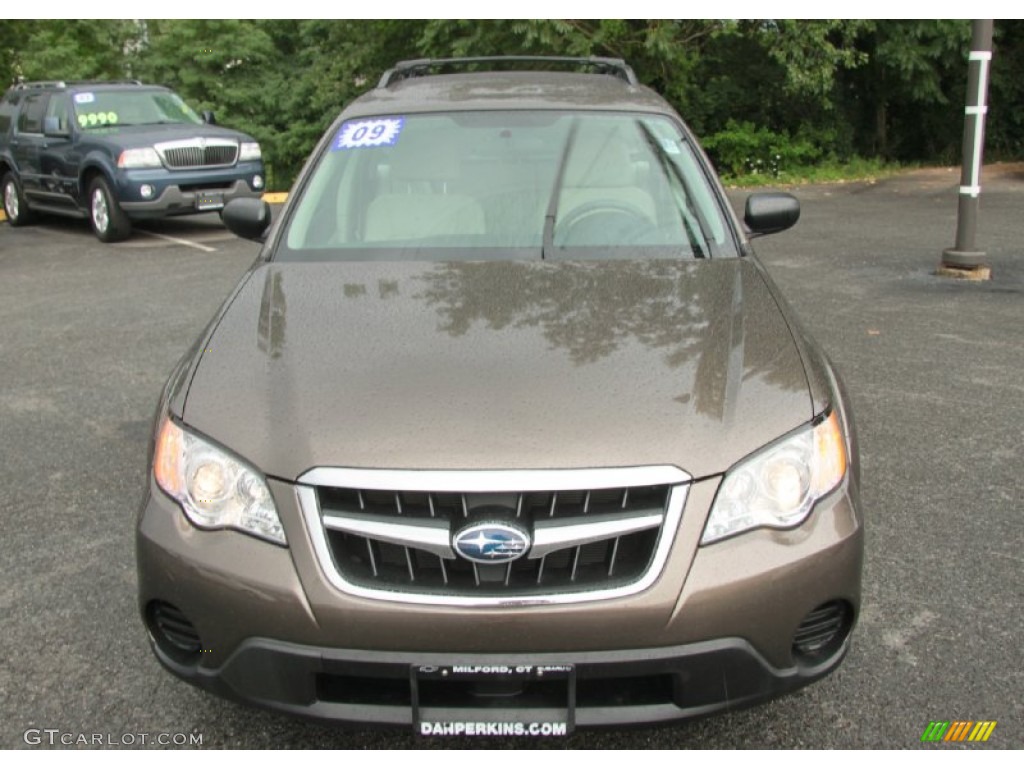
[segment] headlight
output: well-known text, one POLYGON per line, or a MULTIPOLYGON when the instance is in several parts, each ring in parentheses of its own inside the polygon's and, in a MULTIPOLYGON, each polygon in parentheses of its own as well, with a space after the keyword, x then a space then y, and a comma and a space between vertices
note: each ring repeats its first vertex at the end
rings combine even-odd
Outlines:
POLYGON ((846 449, 837 414, 834 410, 826 420, 814 427, 809 427, 767 450, 744 461, 728 472, 716 496, 701 542, 707 544, 746 530, 759 527, 791 528, 804 521, 817 500, 835 488, 845 476, 847 465, 846 449))
POLYGON ((249 161, 261 159, 261 149, 259 144, 255 142, 244 142, 240 144, 239 161, 249 161))
POLYGON ((151 147, 141 148, 123 150, 119 157, 117 164, 119 168, 147 168, 162 167, 161 159, 155 149, 151 147))
POLYGON ((238 459, 178 426, 168 418, 163 421, 157 439, 153 469, 157 484, 179 503, 190 521, 199 528, 209 529, 232 528, 286 546, 286 538, 272 498, 263 477, 238 459))

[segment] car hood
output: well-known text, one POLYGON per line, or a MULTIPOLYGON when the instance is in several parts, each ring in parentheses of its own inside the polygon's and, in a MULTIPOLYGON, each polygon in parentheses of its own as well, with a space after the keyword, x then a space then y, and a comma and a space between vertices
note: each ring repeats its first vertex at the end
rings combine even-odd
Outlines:
POLYGON ((117 148, 135 148, 150 147, 157 143, 201 138, 210 139, 229 139, 240 142, 254 140, 241 132, 213 125, 203 124, 177 124, 151 125, 135 125, 113 126, 83 132, 83 142, 117 148))
POLYGON ((255 267, 221 318, 198 362, 184 405, 184 422, 241 455, 267 474, 290 480, 317 466, 418 469, 569 468, 673 464, 697 477, 720 473, 747 454, 812 418, 812 405, 803 365, 784 317, 756 267, 748 258, 716 261, 486 262, 416 262, 272 263, 255 267))

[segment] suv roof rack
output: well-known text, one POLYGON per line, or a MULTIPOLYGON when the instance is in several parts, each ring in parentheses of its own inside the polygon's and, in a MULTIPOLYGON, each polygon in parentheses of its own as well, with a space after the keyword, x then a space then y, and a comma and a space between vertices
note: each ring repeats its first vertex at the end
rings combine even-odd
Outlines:
POLYGON ((22 90, 30 88, 62 88, 66 86, 65 81, 31 81, 27 82, 22 81, 15 83, 14 88, 17 90, 22 90))
POLYGON ((125 79, 121 80, 66 80, 44 81, 22 81, 17 83, 14 87, 20 90, 31 88, 64 88, 69 86, 86 85, 104 85, 111 84, 142 85, 143 83, 136 79, 125 79))
POLYGON ((401 61, 384 72, 376 88, 382 89, 405 79, 427 75, 431 69, 487 63, 543 63, 591 67, 601 74, 608 74, 619 78, 632 86, 638 86, 639 82, 633 70, 623 59, 592 56, 587 57, 540 56, 530 55, 504 55, 437 59, 420 59, 401 61))

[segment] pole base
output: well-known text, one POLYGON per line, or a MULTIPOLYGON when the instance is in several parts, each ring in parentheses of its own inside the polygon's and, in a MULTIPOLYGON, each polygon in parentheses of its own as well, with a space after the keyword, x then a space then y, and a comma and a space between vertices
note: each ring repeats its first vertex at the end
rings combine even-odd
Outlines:
POLYGON ((971 281, 986 281, 991 279, 991 269, 986 266, 977 266, 972 268, 954 267, 943 265, 938 268, 935 273, 937 276, 971 281))
POLYGON ((942 267, 952 267, 964 269, 969 269, 982 266, 985 256, 985 252, 981 251, 959 251, 954 248, 944 249, 942 256, 942 267))

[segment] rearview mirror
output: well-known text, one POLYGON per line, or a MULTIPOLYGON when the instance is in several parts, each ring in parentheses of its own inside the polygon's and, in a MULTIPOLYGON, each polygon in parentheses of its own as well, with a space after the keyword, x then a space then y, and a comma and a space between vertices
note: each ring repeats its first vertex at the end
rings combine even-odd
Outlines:
POLYGON ((751 233, 755 235, 765 235, 780 232, 793 226, 798 220, 800 216, 800 203, 792 194, 779 192, 751 193, 746 202, 744 220, 751 233))
POLYGON ((257 198, 238 198, 227 203, 222 212, 222 219, 227 228, 237 236, 262 243, 266 238, 266 234, 272 219, 270 206, 261 199, 257 198))

